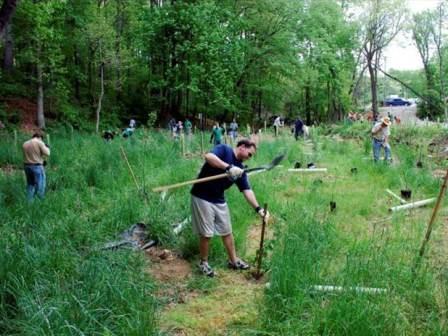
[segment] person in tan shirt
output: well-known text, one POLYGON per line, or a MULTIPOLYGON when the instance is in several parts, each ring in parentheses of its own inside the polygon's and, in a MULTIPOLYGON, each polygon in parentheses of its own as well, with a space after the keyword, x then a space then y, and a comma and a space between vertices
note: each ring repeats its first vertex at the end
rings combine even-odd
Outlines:
POLYGON ((23 145, 24 165, 24 169, 27 183, 26 190, 28 200, 31 202, 36 195, 40 198, 44 198, 46 183, 46 179, 44 165, 44 159, 50 155, 50 149, 43 141, 43 134, 40 132, 35 132, 30 140, 26 141, 23 145))

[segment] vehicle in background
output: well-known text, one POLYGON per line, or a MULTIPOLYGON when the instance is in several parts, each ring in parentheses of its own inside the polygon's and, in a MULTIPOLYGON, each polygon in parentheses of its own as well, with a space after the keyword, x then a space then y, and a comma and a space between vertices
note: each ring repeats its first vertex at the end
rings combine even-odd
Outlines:
POLYGON ((405 99, 398 97, 394 98, 388 98, 384 101, 383 105, 386 106, 409 106, 413 104, 409 101, 405 99))

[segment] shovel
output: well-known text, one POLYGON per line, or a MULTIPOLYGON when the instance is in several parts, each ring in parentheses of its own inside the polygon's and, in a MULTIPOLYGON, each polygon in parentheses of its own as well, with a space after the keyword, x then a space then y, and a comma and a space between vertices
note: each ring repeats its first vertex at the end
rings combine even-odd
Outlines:
MULTIPOLYGON (((228 176, 226 172, 221 174, 215 175, 198 179, 182 182, 170 185, 158 187, 152 189, 153 192, 158 192, 167 190, 180 187, 182 186, 206 182, 223 178, 228 176)), ((267 164, 258 167, 247 169, 243 169, 246 173, 263 170, 265 171, 270 170, 276 166, 282 161, 285 156, 285 153, 274 158, 271 163, 267 164)))

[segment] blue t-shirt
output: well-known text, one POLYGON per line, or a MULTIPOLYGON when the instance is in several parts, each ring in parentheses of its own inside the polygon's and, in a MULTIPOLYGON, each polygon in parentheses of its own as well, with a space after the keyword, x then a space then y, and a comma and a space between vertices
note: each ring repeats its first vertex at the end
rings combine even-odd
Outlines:
MULTIPOLYGON (((197 197, 212 203, 225 203, 224 191, 229 188, 235 183, 236 183, 240 191, 249 190, 251 189, 246 172, 242 177, 233 182, 226 177, 219 179, 202 183, 195 184, 191 190, 191 194, 197 197)), ((243 169, 244 168, 242 162, 237 159, 232 148, 224 144, 222 145, 215 146, 211 153, 214 154, 223 161, 243 169)), ((213 167, 206 162, 202 167, 200 172, 197 178, 202 178, 216 175, 224 173, 224 170, 213 167)))

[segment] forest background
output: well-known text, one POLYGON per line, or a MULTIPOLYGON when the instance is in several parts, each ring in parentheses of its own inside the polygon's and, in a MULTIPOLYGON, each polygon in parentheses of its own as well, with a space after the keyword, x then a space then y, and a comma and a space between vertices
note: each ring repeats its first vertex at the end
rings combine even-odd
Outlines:
POLYGON ((448 44, 446 39, 447 7, 443 1, 434 9, 412 15, 406 7, 406 1, 360 0, 221 0, 99 0, 93 1, 3 0, 0 12, 0 56, 2 67, 0 74, 0 120, 8 126, 20 123, 27 105, 35 114, 38 127, 43 128, 54 122, 79 129, 103 129, 117 126, 131 118, 149 126, 164 126, 171 117, 178 119, 203 117, 228 122, 236 117, 240 123, 261 123, 275 115, 293 118, 300 116, 309 124, 342 120, 351 111, 378 113, 378 107, 388 94, 420 98, 419 115, 433 119, 446 116, 446 88, 448 44), (386 77, 384 50, 403 29, 409 31, 422 59, 423 71, 390 71, 386 77))

